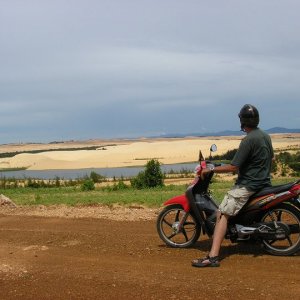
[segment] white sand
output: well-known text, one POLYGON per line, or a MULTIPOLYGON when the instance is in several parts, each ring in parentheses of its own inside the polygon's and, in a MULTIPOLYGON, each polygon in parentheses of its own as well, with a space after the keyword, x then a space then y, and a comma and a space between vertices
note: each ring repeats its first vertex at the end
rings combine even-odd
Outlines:
MULTIPOLYGON (((164 164, 170 164, 186 162, 193 162, 197 161, 200 148, 204 156, 208 158, 210 145, 214 143, 218 146, 217 154, 222 154, 238 147, 242 137, 219 137, 217 138, 196 138, 153 140, 135 141, 127 142, 124 144, 118 143, 114 143, 110 146, 105 146, 106 151, 101 147, 97 150, 56 151, 45 152, 38 154, 18 154, 11 158, 0 159, 0 168, 17 168, 26 167, 30 170, 61 169, 98 168, 111 167, 119 167, 145 165, 147 161, 153 158, 157 159, 164 164)), ((293 135, 273 135, 272 138, 274 149, 300 148, 300 134, 293 135)), ((42 149, 46 149, 45 144, 42 149)), ((51 149, 50 144, 47 149, 51 149)), ((30 150, 28 146, 26 150, 30 150)), ((37 148, 39 146, 33 145, 37 148)))

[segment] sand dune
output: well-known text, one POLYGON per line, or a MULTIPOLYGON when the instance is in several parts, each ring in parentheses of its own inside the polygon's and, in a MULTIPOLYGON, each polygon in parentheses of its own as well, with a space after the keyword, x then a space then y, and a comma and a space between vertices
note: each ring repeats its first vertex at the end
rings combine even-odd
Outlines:
MULTIPOLYGON (((0 169, 26 167, 31 170, 60 169, 101 168, 108 167, 120 167, 145 165, 148 160, 153 158, 157 159, 164 164, 170 164, 197 161, 200 148, 204 156, 208 157, 210 145, 214 143, 218 146, 217 154, 221 154, 233 149, 237 148, 242 137, 212 137, 210 138, 195 138, 173 139, 155 139, 128 141, 121 141, 112 143, 95 141, 94 143, 100 147, 96 150, 57 151, 48 151, 37 154, 22 153, 10 158, 6 158, 0 159, 0 169)), ((274 149, 300 148, 300 134, 292 135, 272 135, 274 149)), ((34 144, 31 148, 37 149, 41 146, 43 150, 47 150, 46 144, 34 144)), ((28 151, 32 149, 27 145, 23 145, 28 151)), ((80 147, 84 145, 87 146, 87 143, 80 143, 80 147)), ((48 149, 53 149, 52 145, 48 145, 48 149)), ((88 145, 93 144, 89 140, 88 145)), ((4 149, 0 147, 0 152, 4 149)), ((66 148, 65 144, 62 149, 66 148)), ((7 151, 7 145, 5 145, 7 151)))

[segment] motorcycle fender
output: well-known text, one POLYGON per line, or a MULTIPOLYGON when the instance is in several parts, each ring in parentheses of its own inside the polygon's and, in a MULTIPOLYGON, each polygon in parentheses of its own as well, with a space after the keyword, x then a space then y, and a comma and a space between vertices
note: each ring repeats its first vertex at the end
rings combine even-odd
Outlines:
POLYGON ((187 198, 184 194, 182 195, 181 195, 174 197, 170 199, 165 202, 164 201, 164 206, 170 205, 173 204, 177 204, 181 205, 186 212, 190 211, 190 206, 187 198))
POLYGON ((288 202, 290 202, 300 210, 300 185, 298 184, 294 185, 290 191, 291 193, 295 195, 295 197, 288 202))
POLYGON ((298 184, 294 185, 290 190, 290 192, 294 194, 294 195, 298 197, 300 194, 300 185, 298 184))
POLYGON ((293 198, 295 199, 291 199, 289 202, 295 206, 300 210, 300 198, 293 198))

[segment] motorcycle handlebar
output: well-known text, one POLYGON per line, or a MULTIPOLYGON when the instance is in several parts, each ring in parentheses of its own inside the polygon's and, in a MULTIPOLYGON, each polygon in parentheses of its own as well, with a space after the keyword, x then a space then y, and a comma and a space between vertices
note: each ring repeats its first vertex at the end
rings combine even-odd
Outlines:
POLYGON ((223 165, 220 163, 214 163, 210 161, 205 161, 201 164, 197 165, 195 169, 195 173, 198 175, 202 175, 201 174, 202 169, 211 167, 217 167, 223 165))

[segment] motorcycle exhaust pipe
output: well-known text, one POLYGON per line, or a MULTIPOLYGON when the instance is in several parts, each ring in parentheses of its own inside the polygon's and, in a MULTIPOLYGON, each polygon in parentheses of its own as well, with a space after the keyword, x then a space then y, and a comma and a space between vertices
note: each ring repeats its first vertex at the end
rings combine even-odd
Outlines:
POLYGON ((265 224, 261 224, 257 227, 248 227, 236 224, 237 234, 238 232, 238 237, 242 239, 246 238, 250 238, 250 234, 251 235, 255 234, 262 237, 268 236, 266 235, 271 236, 271 238, 281 239, 285 239, 286 237, 285 232, 283 231, 276 232, 276 235, 274 235, 276 230, 274 229, 273 229, 265 224))
POLYGON ((254 227, 248 227, 236 224, 236 228, 239 238, 244 238, 250 235, 254 234, 254 232, 258 229, 254 227))

